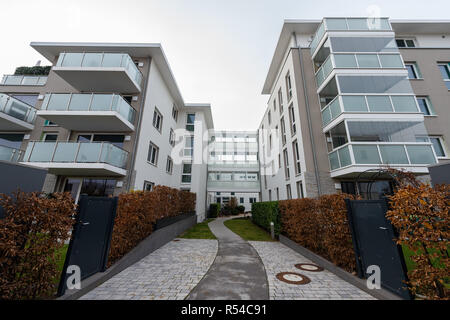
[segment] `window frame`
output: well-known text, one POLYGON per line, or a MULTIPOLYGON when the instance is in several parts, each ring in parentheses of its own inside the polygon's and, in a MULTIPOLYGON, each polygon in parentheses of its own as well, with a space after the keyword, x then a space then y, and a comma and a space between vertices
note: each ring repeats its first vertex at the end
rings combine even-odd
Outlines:
POLYGON ((429 97, 430 96, 416 96, 416 98, 419 110, 425 116, 433 116, 435 115, 432 108, 431 107, 431 101, 429 97), (424 100, 425 106, 428 112, 428 114, 423 113, 420 107, 419 100, 424 100))
POLYGON ((293 96, 292 83, 292 81, 290 75, 290 71, 288 71, 285 77, 286 86, 287 98, 287 102, 290 102, 293 96))
POLYGON ((289 118, 290 122, 291 136, 294 136, 297 132, 296 124, 295 119, 295 113, 293 103, 288 107, 289 118))
POLYGON ((430 141, 432 144, 432 146, 437 158, 440 159, 448 159, 449 156, 445 144, 444 140, 442 136, 429 136, 430 141), (432 139, 438 140, 441 150, 442 148, 443 154, 442 156, 438 155, 434 147, 434 145, 432 139))
POLYGON ((147 180, 144 180, 143 189, 144 192, 151 192, 155 186, 155 183, 147 180), (146 186, 150 186, 150 190, 147 190, 146 186))
POLYGON ((411 80, 423 80, 423 78, 419 68, 417 62, 405 62, 405 67, 408 71, 408 79, 411 80), (415 77, 414 78, 410 78, 409 69, 410 66, 415 77))
POLYGON ((155 106, 152 123, 153 127, 156 128, 159 133, 162 133, 163 120, 163 116, 162 114, 156 106, 155 106), (155 122, 157 122, 158 117, 158 115, 160 119, 159 122, 159 129, 155 122))
POLYGON ((296 176, 300 175, 301 173, 301 167, 300 154, 298 145, 298 141, 296 138, 292 143, 292 144, 294 159, 295 172, 296 176))
POLYGON ((186 185, 187 184, 191 184, 192 182, 192 162, 182 162, 181 183, 182 184, 186 185), (184 166, 186 165, 190 165, 190 173, 185 173, 184 170, 184 166), (189 181, 183 181, 183 177, 185 176, 189 176, 189 181))
POLYGON ((149 148, 147 158, 147 162, 152 165, 156 167, 158 166, 159 151, 159 147, 151 141, 149 143, 149 148), (151 160, 153 155, 153 150, 155 150, 155 162, 154 164, 151 160))
POLYGON ((173 161, 171 157, 169 156, 167 156, 166 165, 166 173, 170 174, 171 176, 173 173, 173 161))

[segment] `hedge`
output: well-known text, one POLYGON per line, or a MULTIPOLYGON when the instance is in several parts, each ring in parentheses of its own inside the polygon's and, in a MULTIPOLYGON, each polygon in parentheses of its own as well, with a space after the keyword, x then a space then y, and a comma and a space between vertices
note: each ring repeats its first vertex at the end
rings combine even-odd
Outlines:
POLYGON ((154 225, 156 221, 166 217, 176 216, 184 213, 195 212, 196 195, 193 193, 172 188, 158 185, 151 191, 138 191, 119 195, 119 201, 112 236, 111 244, 108 261, 109 266, 118 260, 135 247, 153 232, 154 225))
POLYGON ((31 193, 17 192, 12 197, 0 193, 0 205, 4 208, 5 216, 0 222, 0 299, 44 299, 53 297, 56 292, 57 280, 60 275, 57 266, 57 258, 56 253, 63 247, 64 241, 70 238, 70 231, 75 221, 76 207, 70 193, 55 193, 47 196, 42 193, 31 193))
POLYGON ((211 218, 215 218, 219 216, 221 210, 221 206, 220 203, 211 203, 210 206, 209 210, 209 214, 208 217, 211 218))
POLYGON ((14 74, 17 75, 30 75, 43 76, 47 76, 51 70, 51 66, 37 66, 29 67, 23 66, 21 67, 17 67, 14 74))
POLYGON ((280 214, 279 213, 278 204, 277 200, 272 202, 258 202, 252 203, 252 221, 259 226, 268 231, 270 231, 270 223, 273 222, 274 224, 274 231, 276 235, 279 235, 281 230, 280 214))

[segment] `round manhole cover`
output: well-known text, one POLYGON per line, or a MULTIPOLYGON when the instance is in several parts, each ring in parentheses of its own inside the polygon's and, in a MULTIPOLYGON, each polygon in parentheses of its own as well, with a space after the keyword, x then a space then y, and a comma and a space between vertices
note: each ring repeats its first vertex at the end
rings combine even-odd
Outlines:
POLYGON ((323 268, 317 265, 313 264, 306 263, 302 263, 300 264, 296 264, 295 267, 301 270, 312 272, 320 272, 324 270, 323 268))
POLYGON ((291 284, 300 285, 306 284, 310 283, 311 280, 307 277, 301 274, 292 272, 281 272, 283 273, 278 273, 276 276, 278 280, 291 284))

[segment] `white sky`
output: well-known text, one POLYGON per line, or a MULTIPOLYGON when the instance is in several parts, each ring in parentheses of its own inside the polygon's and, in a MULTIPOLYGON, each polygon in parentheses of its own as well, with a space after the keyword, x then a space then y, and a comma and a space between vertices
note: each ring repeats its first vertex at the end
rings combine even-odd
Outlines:
POLYGON ((134 42, 162 43, 185 102, 211 102, 215 128, 221 130, 256 130, 266 107, 268 97, 260 94, 284 19, 320 19, 325 16, 368 16, 370 6, 378 6, 381 15, 397 19, 450 19, 450 0, 391 0, 387 1, 343 0, 151 0, 80 0, 76 1, 58 0, 1 0, 0 20, 2 27, 1 38, 3 44, 0 53, 0 74, 12 74, 17 66, 32 66, 40 59, 44 65, 48 62, 28 45, 32 41, 134 42))

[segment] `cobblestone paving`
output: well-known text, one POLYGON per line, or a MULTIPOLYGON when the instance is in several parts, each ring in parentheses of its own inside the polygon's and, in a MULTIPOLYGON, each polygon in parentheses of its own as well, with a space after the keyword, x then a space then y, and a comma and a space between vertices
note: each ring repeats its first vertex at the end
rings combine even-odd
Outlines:
POLYGON ((218 248, 218 240, 176 239, 180 241, 172 241, 147 256, 135 264, 131 266, 80 298, 83 300, 180 300, 184 299, 203 277, 210 267, 216 256, 218 248))
POLYGON ((319 272, 311 272, 297 269, 294 265, 300 263, 312 263, 311 261, 284 245, 278 242, 248 241, 256 249, 264 264, 268 279, 270 300, 357 300, 376 299, 363 291, 326 270, 319 272), (292 272, 299 273, 306 276, 312 280, 309 284, 301 285, 297 285, 285 283, 277 279, 276 275, 281 272, 292 272))

